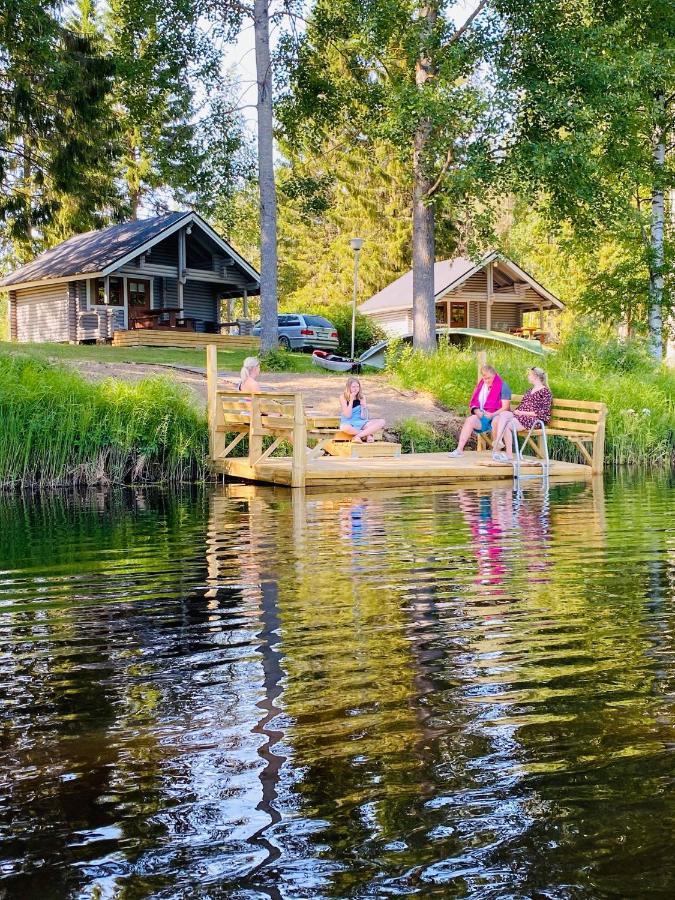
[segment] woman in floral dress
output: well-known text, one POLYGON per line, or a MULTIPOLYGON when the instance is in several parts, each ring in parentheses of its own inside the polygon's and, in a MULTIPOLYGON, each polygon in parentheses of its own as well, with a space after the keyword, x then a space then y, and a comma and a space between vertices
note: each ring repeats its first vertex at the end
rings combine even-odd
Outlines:
POLYGON ((499 462, 512 462, 513 458, 512 423, 516 426, 517 431, 529 431, 539 420, 548 425, 551 418, 553 396, 547 384, 547 375, 543 369, 535 366, 528 370, 527 377, 531 387, 523 396, 518 408, 513 411, 506 410, 499 413, 493 423, 493 458, 499 462), (503 440, 506 453, 498 451, 503 440))

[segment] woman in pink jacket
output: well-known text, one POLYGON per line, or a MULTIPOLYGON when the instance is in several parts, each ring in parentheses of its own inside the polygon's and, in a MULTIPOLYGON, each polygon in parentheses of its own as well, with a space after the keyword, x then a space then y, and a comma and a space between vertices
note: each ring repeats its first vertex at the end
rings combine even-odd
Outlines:
POLYGON ((484 364, 481 368, 481 378, 475 388, 470 404, 470 415, 466 420, 463 426, 459 437, 457 449, 450 453, 450 457, 459 457, 463 455, 465 445, 473 434, 480 434, 488 432, 492 429, 494 419, 501 411, 508 411, 512 392, 507 383, 503 381, 492 366, 484 364))

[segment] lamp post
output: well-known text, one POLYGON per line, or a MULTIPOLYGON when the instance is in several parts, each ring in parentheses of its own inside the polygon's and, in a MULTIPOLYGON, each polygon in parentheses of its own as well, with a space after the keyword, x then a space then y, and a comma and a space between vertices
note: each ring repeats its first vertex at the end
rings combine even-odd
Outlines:
POLYGON ((351 334, 351 359, 354 360, 355 352, 355 336, 356 312, 358 285, 358 274, 359 256, 363 243, 363 239, 356 237, 350 240, 350 245, 354 253, 354 270, 353 293, 352 325, 351 334))

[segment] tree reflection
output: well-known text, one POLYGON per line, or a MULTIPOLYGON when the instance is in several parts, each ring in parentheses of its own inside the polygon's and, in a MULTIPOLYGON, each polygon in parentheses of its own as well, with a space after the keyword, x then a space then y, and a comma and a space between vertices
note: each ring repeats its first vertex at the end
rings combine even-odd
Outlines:
POLYGON ((373 491, 344 495, 233 486, 184 497, 126 492, 25 501, 0 497, 0 539, 4 571, 0 591, 0 689, 4 690, 0 819, 7 869, 1 888, 19 896, 221 896, 557 896, 640 895, 640 870, 664 896, 675 888, 669 837, 675 818, 672 796, 673 614, 675 540, 663 482, 618 483, 592 484, 529 484, 520 492, 502 484, 419 491, 373 491))

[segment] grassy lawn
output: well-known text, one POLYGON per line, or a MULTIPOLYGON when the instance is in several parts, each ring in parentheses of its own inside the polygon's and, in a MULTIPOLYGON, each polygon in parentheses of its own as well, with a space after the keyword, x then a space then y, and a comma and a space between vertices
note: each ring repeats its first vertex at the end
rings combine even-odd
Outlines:
MULTIPOLYGON (((205 351, 177 348, 132 347, 128 348, 105 345, 74 345, 54 343, 36 344, 24 343, 20 344, 0 342, 0 353, 19 353, 40 360, 61 361, 65 362, 89 360, 97 362, 112 364, 116 362, 152 365, 175 365, 187 367, 205 367, 205 351)), ((218 352, 219 371, 238 371, 247 355, 246 351, 239 350, 225 351, 218 352)), ((322 372, 313 365, 309 354, 294 353, 290 355, 293 366, 291 372, 311 372, 315 374, 322 372)))

